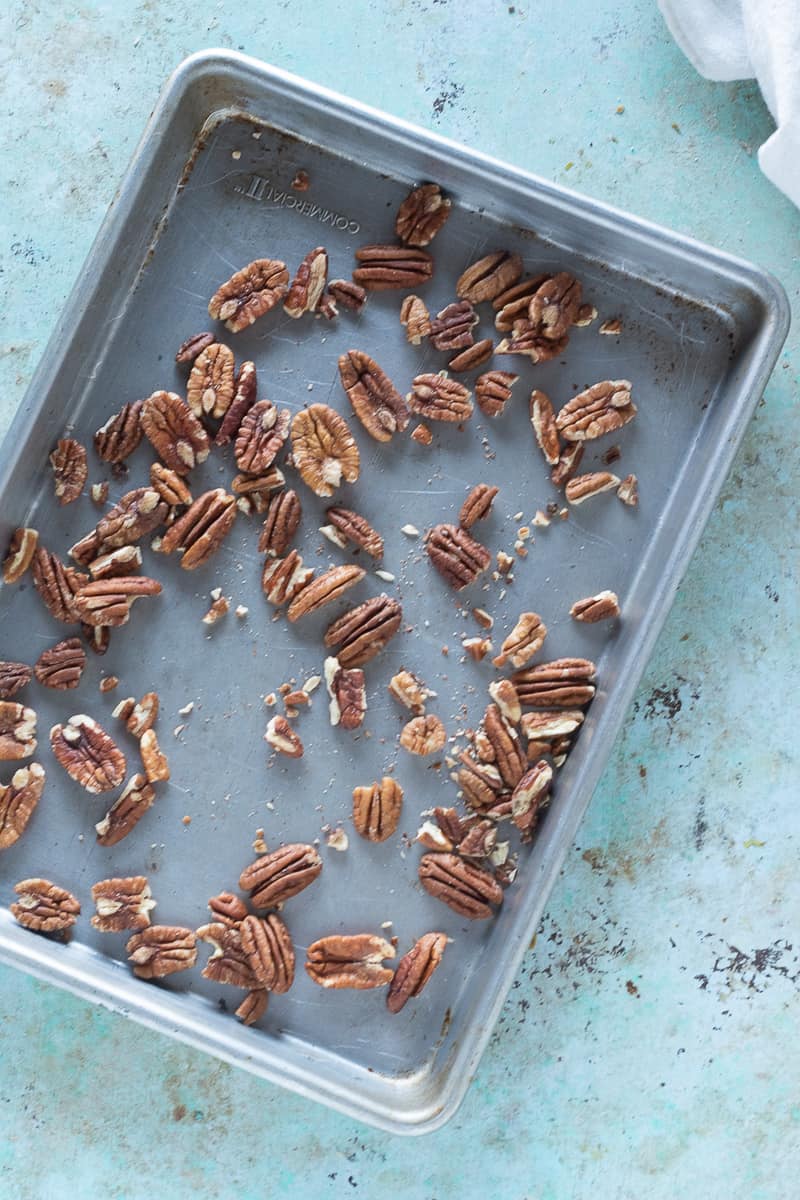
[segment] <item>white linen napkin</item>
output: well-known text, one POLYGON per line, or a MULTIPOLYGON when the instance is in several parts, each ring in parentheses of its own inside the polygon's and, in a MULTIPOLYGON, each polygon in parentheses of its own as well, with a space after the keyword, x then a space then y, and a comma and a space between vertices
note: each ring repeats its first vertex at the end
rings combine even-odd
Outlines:
POLYGON ((717 82, 755 77, 777 125, 776 131, 760 148, 758 156, 761 170, 800 208, 800 0, 658 0, 662 13, 673 36, 694 67, 704 76, 717 82))

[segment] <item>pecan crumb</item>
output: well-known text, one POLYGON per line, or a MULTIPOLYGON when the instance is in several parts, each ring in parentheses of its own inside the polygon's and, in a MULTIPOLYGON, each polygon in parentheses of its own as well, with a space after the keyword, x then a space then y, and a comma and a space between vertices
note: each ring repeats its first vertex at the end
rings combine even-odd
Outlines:
POLYGON ((214 625, 229 612, 230 606, 228 599, 223 596, 219 596, 212 604, 202 619, 203 623, 207 625, 214 625))
POLYGON ((110 675, 105 677, 101 678, 99 685, 100 692, 104 694, 114 690, 119 684, 118 676, 110 675))
POLYGON ((617 489, 617 495, 620 500, 627 505, 634 507, 638 505, 638 481, 635 474, 629 474, 620 483, 617 489))
POLYGON ((346 831, 340 826, 329 831, 326 836, 326 843, 328 847, 339 852, 343 852, 347 850, 349 846, 349 841, 346 831))

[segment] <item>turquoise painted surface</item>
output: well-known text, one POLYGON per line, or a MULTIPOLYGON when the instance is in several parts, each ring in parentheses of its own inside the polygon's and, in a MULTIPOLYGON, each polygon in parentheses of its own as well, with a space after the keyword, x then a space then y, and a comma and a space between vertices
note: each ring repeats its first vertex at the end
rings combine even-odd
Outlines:
MULTIPOLYGON (((465 1104, 446 1129, 415 1143, 372 1131, 6 969, 0 969, 0 1198, 161 1197, 400 1196, 418 1200, 487 1196, 510 1200, 671 1198, 786 1200, 800 1169, 800 1103, 797 1092, 798 751, 795 667, 798 657, 798 336, 792 333, 648 669, 612 759, 465 1104)), ((4 17, 2 90, 0 249, 5 316, 0 343, 0 433, 6 428, 167 73, 190 51, 214 45, 236 47, 613 203, 761 262, 781 277, 798 312, 800 215, 761 177, 753 154, 772 126, 754 84, 713 85, 695 76, 672 43, 653 4, 582 0, 562 6, 445 0, 355 0, 347 5, 271 0, 249 6, 88 0, 82 4, 13 4, 4 17)))

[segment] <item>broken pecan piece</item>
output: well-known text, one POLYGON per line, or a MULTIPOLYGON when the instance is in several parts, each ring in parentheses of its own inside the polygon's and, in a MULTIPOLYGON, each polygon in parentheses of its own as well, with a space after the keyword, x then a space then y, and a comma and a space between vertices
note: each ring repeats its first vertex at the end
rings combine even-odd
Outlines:
POLYGON ((88 580, 87 576, 63 564, 58 556, 39 545, 35 553, 32 571, 34 587, 41 597, 50 613, 55 619, 68 624, 76 623, 79 619, 75 611, 74 598, 77 591, 88 580))
POLYGON ((247 915, 248 910, 243 901, 230 892, 222 892, 208 901, 208 906, 215 921, 227 925, 239 924, 247 915))
POLYGON ((419 716, 425 714, 425 706, 427 699, 436 697, 436 693, 431 690, 417 677, 407 670, 401 668, 401 671, 394 675, 386 687, 395 698, 415 715, 419 716))
POLYGON ((259 983, 251 967, 249 957, 243 945, 242 928, 239 924, 211 923, 199 927, 195 932, 198 938, 212 946, 213 951, 201 973, 204 977, 219 983, 250 990, 258 987, 259 983))
POLYGON ((457 590, 461 590, 476 580, 490 565, 491 557, 487 549, 474 539, 465 530, 449 524, 440 524, 432 528, 426 539, 426 549, 433 565, 451 587, 457 590))
POLYGON ((549 466, 556 466, 559 462, 561 452, 558 431, 556 426, 554 410, 550 399, 544 392, 534 389, 531 393, 529 404, 530 419, 537 442, 549 466))
POLYGON ((2 700, 0 704, 0 761, 13 761, 32 756, 37 746, 36 733, 37 716, 34 710, 14 701, 2 700))
POLYGON ((148 727, 140 737, 140 754, 148 783, 170 780, 170 772, 167 758, 160 748, 157 740, 157 736, 154 729, 148 727))
POLYGON ((302 512, 301 503, 296 493, 292 489, 278 493, 270 498, 258 544, 258 550, 262 553, 266 552, 270 557, 280 557, 285 554, 299 525, 302 512))
POLYGON ((182 516, 173 523, 161 539, 161 553, 169 554, 177 550, 183 551, 180 563, 183 570, 194 570, 209 560, 217 551, 232 527, 237 511, 235 498, 220 488, 207 491, 197 498, 182 516))
POLYGON ((303 744, 298 734, 290 725, 283 715, 275 715, 268 722, 264 738, 272 748, 289 758, 297 758, 302 757, 304 750, 303 744))
POLYGON ((32 668, 26 664, 8 661, 0 661, 0 700, 9 700, 19 691, 30 682, 33 672, 32 668))
POLYGON ((287 292, 289 280, 289 273, 284 263, 278 260, 266 259, 257 259, 245 266, 219 287, 209 302, 208 311, 212 319, 224 321, 230 332, 241 332, 278 304, 287 292))
POLYGON ((263 1017, 266 1012, 268 1005, 269 993, 263 988, 250 990, 245 998, 235 1011, 235 1016, 246 1026, 251 1026, 263 1017))
POLYGON ((418 247, 428 246, 450 216, 451 201, 443 196, 439 185, 434 183, 426 183, 411 190, 399 207, 395 222, 396 235, 406 244, 418 247))
POLYGON ((289 930, 277 913, 270 913, 264 918, 248 914, 241 923, 241 941, 253 974, 259 985, 277 994, 287 993, 294 981, 295 971, 295 954, 289 930))
POLYGON ((388 776, 384 776, 380 783, 375 782, 370 785, 356 787, 353 791, 353 822, 357 832, 366 839, 377 843, 385 841, 396 832, 400 817, 403 799, 403 789, 397 781, 388 776))
POLYGON ((358 284, 350 280, 337 279, 329 282, 328 287, 328 292, 336 302, 353 311, 360 312, 363 308, 366 301, 366 290, 358 284))
POLYGON ((471 417, 473 410, 470 391, 465 385, 449 378, 446 370, 435 373, 425 373, 415 377, 412 384, 412 391, 405 396, 411 411, 432 420, 457 423, 467 420, 471 417))
POLYGON ((4 583, 11 584, 18 582, 28 569, 34 558, 38 543, 38 533, 34 528, 20 527, 13 532, 2 568, 4 583))
POLYGON ((217 340, 211 332, 202 332, 192 336, 182 343, 175 355, 175 362, 179 365, 188 365, 194 362, 198 355, 217 340))
POLYGON ((530 841, 536 825, 539 813, 549 800, 549 791, 553 775, 552 767, 544 760, 540 760, 523 774, 515 787, 511 799, 511 814, 513 823, 521 831, 523 841, 530 841))
POLYGON ((180 506, 188 506, 192 501, 192 494, 186 482, 176 472, 160 463, 155 462, 150 465, 150 477, 151 485, 165 503, 172 508, 180 506))
POLYGON ((490 919, 494 914, 491 905, 500 906, 503 901, 503 891, 491 873, 452 854, 426 854, 421 858, 418 869, 419 880, 429 894, 442 901, 460 915, 472 919, 490 919))
POLYGON ((560 708, 571 709, 584 706, 590 702, 596 692, 592 682, 596 674, 595 664, 588 660, 577 658, 562 658, 517 672, 511 677, 523 707, 543 709, 560 708))
POLYGON ((111 878, 99 881, 93 885, 91 891, 97 913, 90 918, 92 926, 102 932, 139 931, 151 925, 149 913, 156 907, 147 878, 135 875, 135 877, 111 878))
POLYGON ((199 420, 177 394, 163 390, 154 392, 144 403, 141 412, 141 429, 165 464, 182 476, 207 459, 210 449, 209 436, 199 420))
POLYGON ((498 493, 499 488, 482 483, 475 486, 470 492, 462 504, 459 515, 459 524, 464 529, 470 529, 477 521, 486 519, 490 513, 494 499, 498 493))
POLYGON ((326 647, 337 647, 336 653, 341 666, 346 668, 361 667, 381 652, 398 630, 402 620, 402 608, 398 601, 383 593, 379 596, 366 601, 350 610, 334 621, 326 631, 324 640, 326 647))
POLYGON ((123 405, 120 411, 112 416, 94 435, 94 447, 97 454, 104 461, 117 464, 121 463, 133 453, 139 445, 142 436, 141 415, 144 401, 140 400, 123 405))
POLYGON ((98 655, 103 655, 107 652, 110 642, 110 628, 103 626, 91 626, 85 623, 81 623, 81 630, 91 650, 98 655))
POLYGON ((367 708, 364 673, 359 669, 344 669, 336 657, 326 657, 324 664, 324 672, 327 690, 330 697, 329 712, 331 725, 353 730, 361 726, 367 708))
POLYGON ((325 288, 328 270, 328 256, 325 248, 320 246, 313 249, 305 257, 299 266, 289 288, 283 307, 286 314, 295 319, 300 318, 304 313, 316 311, 325 288))
POLYGON ((450 370, 460 374, 471 371, 482 365, 492 357, 494 350, 494 345, 491 339, 482 339, 462 351, 449 361, 448 366, 450 370))
POLYGON ((223 418, 215 438, 215 445, 222 446, 227 444, 237 435, 243 419, 257 401, 257 376, 255 364, 251 361, 246 361, 241 364, 237 376, 232 400, 223 418))
POLYGON ((15 843, 23 834, 43 792, 45 780, 45 770, 39 763, 32 763, 16 770, 7 785, 0 784, 0 850, 6 849, 15 843))
POLYGON ((433 714, 412 718, 403 728, 400 735, 400 745, 410 753, 421 756, 437 753, 444 748, 447 738, 445 727, 439 718, 433 714))
POLYGON ((629 474, 620 483, 617 489, 617 495, 622 502, 629 506, 634 507, 638 505, 638 482, 635 474, 629 474))
POLYGON ((490 682, 488 691, 505 719, 513 725, 518 724, 521 718, 521 708, 518 695, 512 682, 508 679, 501 679, 490 682))
POLYGON ((410 345, 420 345, 423 339, 429 335, 431 330, 431 322, 429 312, 423 300, 413 294, 404 298, 400 311, 400 323, 406 328, 406 339, 410 345))
POLYGON ((447 942, 447 936, 443 933, 432 932, 425 934, 416 941, 414 945, 399 962, 387 994, 387 1007, 391 1013, 396 1014, 400 1012, 409 1000, 420 995, 441 961, 447 942))
POLYGON ((106 580, 138 573, 142 563, 142 554, 138 546, 132 545, 124 545, 101 555, 88 563, 90 574, 93 580, 106 580))
POLYGON ((545 742, 566 737, 575 732, 584 721, 584 714, 578 710, 547 710, 540 712, 528 712, 522 715, 521 720, 523 731, 529 739, 545 742))
POLYGON ((141 979, 159 979, 194 966, 197 959, 196 937, 193 931, 184 927, 152 925, 130 937, 126 945, 126 951, 129 960, 133 965, 134 974, 141 979))
POLYGON ((20 925, 36 932, 62 932, 72 927, 81 910, 80 903, 72 893, 48 880, 39 878, 32 878, 21 881, 15 885, 14 890, 19 899, 10 905, 10 911, 20 925))
POLYGON ((339 357, 338 366, 342 385, 347 394, 354 412, 370 435, 379 442, 388 442, 394 433, 404 431, 408 424, 409 412, 401 396, 385 373, 371 357, 362 351, 351 350, 339 357))
POLYGON ((620 485, 620 480, 615 474, 605 471, 599 471, 576 476, 566 484, 565 493, 568 502, 573 505, 578 505, 591 498, 604 492, 616 489, 620 485))
POLYGON ((501 667, 510 659, 512 665, 518 668, 522 667, 536 654, 543 644, 548 631, 538 614, 531 612, 523 612, 511 632, 501 645, 501 653, 493 659, 494 666, 501 667))
POLYGON ((358 547, 364 550, 374 559, 379 560, 383 557, 384 547, 383 538, 364 517, 352 510, 339 506, 331 506, 326 511, 326 518, 344 537, 358 547))
POLYGON ((511 330, 515 321, 523 317, 527 318, 530 300, 542 284, 551 277, 545 273, 536 276, 523 279, 494 298, 492 305, 496 312, 495 325, 498 330, 506 332, 511 330))
POLYGON ((95 825, 98 844, 106 847, 115 845, 128 835, 155 800, 155 790, 143 774, 134 774, 127 782, 122 792, 103 819, 95 825))
POLYGON ((281 904, 305 889, 317 878, 322 870, 322 861, 316 849, 311 845, 295 843, 285 845, 259 858, 242 872, 239 881, 240 889, 250 892, 251 903, 257 908, 270 908, 281 904))
POLYGON ((50 461, 53 471, 55 483, 55 495, 62 506, 73 502, 81 495, 88 476, 87 454, 83 445, 72 438, 60 439, 50 456, 50 461))
POLYGON ((570 607, 570 616, 577 621, 585 623, 595 623, 599 621, 616 618, 620 616, 620 609, 618 597, 613 591, 605 590, 597 594, 577 601, 570 607))
POLYGON ((86 655, 79 638, 69 638, 42 652, 34 667, 34 672, 38 682, 48 687, 59 690, 67 690, 77 687, 86 664, 86 655))
POLYGON ((475 391, 476 400, 481 411, 488 417, 501 416, 511 395, 511 391, 519 376, 510 372, 494 370, 483 374, 476 380, 475 391))
POLYGON ((352 273, 353 280, 368 291, 396 289, 410 289, 425 283, 433 276, 434 264, 432 257, 423 250, 411 247, 376 244, 370 244, 357 249, 354 256, 360 265, 352 273))
POLYGON ((136 575, 93 580, 83 585, 75 595, 74 610, 81 621, 89 626, 114 627, 127 623, 132 603, 139 597, 159 595, 163 588, 158 581, 144 576, 136 575))
POLYGON ((469 826, 457 846, 458 852, 462 857, 480 859, 488 858, 495 847, 497 840, 497 826, 492 820, 484 818, 469 826))
POLYGON ((54 756, 70 777, 92 794, 98 794, 112 789, 122 783, 126 767, 125 755, 116 745, 108 733, 92 718, 84 714, 76 714, 65 724, 55 724, 50 731, 50 743, 54 756))
POLYGON ((330 497, 343 480, 351 484, 358 479, 360 464, 359 450, 347 423, 335 410, 324 404, 314 404, 294 414, 291 427, 292 458, 305 483, 319 496, 330 497))
POLYGON ((584 446, 582 442, 572 442, 561 452, 558 462, 553 468, 550 475, 552 483, 559 488, 572 478, 579 466, 584 454, 584 446))
POLYGON ((326 605, 340 598, 344 593, 363 579, 366 573, 364 569, 354 564, 342 564, 330 568, 307 584, 291 602, 287 611, 289 621, 294 622, 317 611, 326 605))
MULTIPOLYGON (((504 789, 504 782, 496 766, 491 763, 479 762, 469 753, 465 751, 459 756, 461 764, 455 776, 455 780, 463 792, 465 800, 470 807, 479 812, 488 812, 494 809, 504 789)), ((494 755, 493 747, 490 752, 494 755)))
POLYGON ((230 406, 234 393, 234 355, 231 349, 223 343, 214 342, 203 350, 196 359, 192 367, 187 384, 187 404, 197 418, 210 417, 214 419, 222 418, 230 406))
POLYGON ((562 407, 557 416, 556 423, 562 437, 571 442, 586 441, 620 429, 634 417, 637 410, 631 399, 631 383, 626 380, 606 380, 595 384, 579 394, 562 407))
POLYGON ((294 548, 285 558, 267 558, 264 564, 261 582, 264 593, 268 601, 276 606, 280 606, 296 598, 314 576, 314 568, 303 567, 303 559, 294 548))
POLYGON ((529 357, 533 363, 547 362, 557 357, 564 352, 568 344, 568 336, 558 340, 547 339, 541 332, 539 328, 526 318, 514 320, 510 336, 503 339, 494 350, 497 355, 520 354, 529 357))
POLYGON ((550 340, 558 340, 566 336, 578 315, 581 306, 582 290, 581 283, 565 272, 561 272, 542 283, 530 300, 528 311, 529 320, 538 328, 544 337, 550 340))
POLYGON ((393 969, 382 966, 383 960, 395 958, 395 948, 382 937, 370 934, 340 935, 334 934, 317 940, 308 947, 305 968, 313 982, 325 988, 366 990, 387 985, 393 979, 393 969))
POLYGON ((83 567, 87 567, 104 551, 102 542, 95 528, 69 548, 69 555, 83 567))
POLYGON ((451 303, 438 313, 431 323, 429 339, 435 350, 450 352, 472 346, 474 341, 472 330, 479 322, 479 317, 468 299, 451 303))
MULTIPOLYGON (((120 499, 99 521, 96 530, 101 552, 134 543, 150 533, 166 521, 169 510, 158 491, 151 487, 140 487, 125 493, 120 499)), ((77 547, 73 547, 71 553, 75 554, 77 547)))
POLYGON ((519 255, 498 251, 485 256, 470 266, 459 278, 456 285, 456 294, 461 299, 467 300, 475 304, 493 300, 519 280, 522 272, 522 261, 519 255))

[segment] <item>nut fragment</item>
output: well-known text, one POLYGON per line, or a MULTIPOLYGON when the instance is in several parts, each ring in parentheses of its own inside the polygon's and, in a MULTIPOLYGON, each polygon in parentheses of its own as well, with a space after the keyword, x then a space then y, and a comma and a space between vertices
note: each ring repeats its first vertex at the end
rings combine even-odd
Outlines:
POLYGON ((127 403, 102 426, 94 435, 94 447, 97 454, 102 460, 116 464, 124 462, 137 448, 142 438, 141 416, 144 401, 140 400, 132 403, 127 403))
POLYGON ((428 983, 433 973, 440 964, 447 942, 447 936, 443 933, 432 932, 425 934, 416 941, 414 945, 399 962, 387 994, 387 1007, 391 1013, 396 1014, 400 1012, 409 1000, 420 995, 428 983))
POLYGON ((359 582, 366 573, 364 569, 354 564, 344 564, 330 568, 305 586, 291 602, 287 611, 289 621, 294 622, 317 611, 326 605, 338 599, 348 590, 359 582))
POLYGON ((346 422, 335 410, 324 404, 315 404, 296 413, 292 421, 291 436, 293 461, 305 483, 319 496, 330 497, 343 480, 351 484, 358 479, 360 464, 358 447, 346 422))
POLYGON ((494 680, 489 685, 489 692, 504 718, 513 725, 519 723, 522 714, 518 695, 512 682, 508 679, 494 680))
POLYGON ((443 196, 439 185, 434 183, 426 183, 411 190, 399 207, 395 223, 395 229, 399 239, 408 245, 420 247, 427 246, 441 229, 450 215, 451 201, 443 196))
POLYGON ((247 915, 248 910, 244 902, 230 892, 222 892, 208 901, 208 906, 214 921, 230 926, 240 923, 247 915))
POLYGON ((102 694, 105 694, 115 689, 119 683, 119 678, 115 675, 109 675, 101 678, 99 685, 99 689, 102 694))
POLYGON ((494 499, 500 490, 496 487, 481 483, 475 486, 470 492, 462 504, 459 515, 459 524, 464 529, 470 529, 476 522, 487 518, 491 510, 494 499))
POLYGON ((584 446, 582 442, 573 442, 568 444, 561 453, 558 462, 553 468, 550 475, 552 483, 558 488, 570 480, 578 469, 584 454, 584 446))
POLYGON ((576 476, 566 484, 565 493, 567 500, 573 505, 577 505, 592 497, 617 488, 620 483, 619 478, 611 472, 601 471, 576 476))
POLYGON ((200 927, 195 931, 197 938, 209 944, 214 948, 201 974, 206 978, 222 984, 250 990, 258 987, 259 983, 251 967, 249 957, 244 948, 242 937, 242 927, 238 924, 212 922, 200 927))
POLYGON ((337 279, 329 282, 328 287, 328 292, 334 301, 353 311, 360 312, 363 308, 366 301, 366 290, 358 284, 350 280, 337 279))
POLYGON ((469 419, 473 411, 470 391, 461 383, 449 378, 446 371, 435 373, 425 373, 414 377, 411 392, 407 394, 406 399, 411 411, 430 420, 458 423, 469 419))
POLYGON ((436 698, 436 693, 430 689, 417 677, 407 670, 403 669, 393 676, 387 686, 390 693, 402 704, 416 716, 424 715, 426 701, 430 698, 436 698))
POLYGON ((514 320, 527 313, 531 299, 541 285, 551 277, 548 273, 542 273, 536 276, 523 278, 505 290, 493 299, 492 306, 497 314, 495 322, 497 328, 504 331, 511 328, 514 320))
POLYGON ((74 606, 75 593, 83 583, 88 581, 86 576, 70 567, 66 567, 56 555, 39 545, 35 552, 32 570, 34 586, 54 619, 70 624, 79 621, 74 606))
POLYGON ((240 889, 250 892, 251 904, 257 908, 271 908, 283 903, 309 886, 319 875, 322 869, 322 861, 314 846, 298 843, 285 845, 259 858, 242 872, 239 881, 240 889))
POLYGON ((596 438, 619 429, 633 419, 637 410, 631 399, 631 383, 626 380, 606 380, 595 384, 577 395, 561 408, 555 421, 561 436, 572 443, 596 438))
POLYGON ((498 251, 485 256, 470 266, 459 278, 456 285, 456 293, 459 298, 468 300, 474 304, 493 300, 519 280, 522 272, 522 261, 519 255, 498 251))
POLYGON ((107 652, 110 642, 110 628, 103 626, 91 626, 82 622, 81 630, 91 650, 98 655, 103 655, 107 652))
POLYGON ((483 859, 489 857, 494 849, 497 841, 497 826, 492 820, 485 818, 469 826, 464 835, 458 844, 458 853, 463 857, 468 858, 483 859))
POLYGON ((201 332, 190 337, 182 343, 175 355, 175 362, 179 365, 185 365, 193 363, 200 353, 216 341, 213 334, 209 332, 201 332))
POLYGON ((159 979, 194 966, 197 958, 196 936, 193 931, 184 927, 152 925, 130 937, 126 945, 126 953, 133 966, 134 974, 143 979, 159 979))
POLYGON ((109 490, 109 485, 107 481, 103 481, 98 483, 93 483, 90 488, 90 495, 93 503, 102 506, 107 502, 109 490))
POLYGON ((568 334, 570 328, 577 318, 582 298, 582 288, 580 282, 566 272, 561 272, 541 284, 530 301, 528 312, 529 319, 541 332, 543 336, 550 340, 558 340, 568 334))
POLYGON ((601 335, 612 336, 618 336, 622 331, 622 321, 620 317, 606 319, 601 325, 598 331, 601 335))
POLYGON ((13 761, 32 756, 37 746, 36 733, 37 717, 35 711, 14 701, 2 700, 0 704, 0 761, 13 761))
POLYGON ((384 545, 383 539, 380 535, 363 516, 352 510, 339 506, 331 506, 326 511, 326 517, 331 524, 356 546, 366 551, 372 558, 379 560, 383 557, 384 545))
POLYGON ((34 558, 38 542, 38 531, 28 527, 18 527, 12 534, 7 552, 2 565, 3 581, 8 584, 16 583, 25 574, 34 558))
POLYGON ((308 312, 316 311, 325 288, 328 269, 328 256, 325 248, 320 246, 313 249, 305 257, 299 266, 290 286, 283 305, 285 313, 295 320, 308 312))
POLYGON ((164 503, 171 507, 188 506, 192 501, 192 494, 184 479, 176 472, 158 462, 153 462, 150 467, 150 479, 153 489, 157 491, 164 503))
POLYGON ((45 879, 33 878, 21 881, 15 885, 14 890, 19 899, 10 905, 10 911, 20 925, 37 932, 62 932, 72 927, 81 910, 79 901, 69 891, 45 879))
POLYGON ((239 474, 232 479, 231 487, 233 492, 252 501, 256 512, 262 513, 266 511, 271 493, 284 487, 285 483, 285 477, 282 471, 273 466, 263 474, 256 476, 239 474))
POLYGON ((155 800, 155 791, 143 774, 134 774, 127 782, 124 789, 104 818, 95 825, 98 845, 106 846, 114 846, 128 835, 155 800))
POLYGON ((544 392, 533 389, 530 398, 529 407, 531 424, 538 444, 548 464, 552 466, 558 464, 561 452, 558 431, 556 427, 555 416, 552 404, 548 396, 544 392))
POLYGON ((165 555, 181 549, 182 553, 180 564, 183 570, 193 570, 207 562, 219 548, 233 525, 237 511, 235 498, 220 488, 207 491, 197 498, 184 514, 173 523, 162 537, 161 550, 165 555))
POLYGON ((241 421, 235 442, 235 459, 240 471, 255 475, 263 474, 271 466, 284 444, 289 431, 291 415, 288 409, 278 409, 270 400, 263 400, 253 405, 241 421))
POLYGON ((287 757, 294 758, 302 757, 304 750, 303 744, 297 732, 293 730, 286 718, 280 715, 272 716, 268 723, 264 737, 271 747, 287 757))
POLYGON ((314 574, 314 568, 303 567, 303 559, 294 548, 285 558, 267 558, 264 564, 261 582, 264 593, 268 601, 277 606, 281 606, 299 595, 302 590, 308 585, 314 574))
POLYGON ((43 792, 45 780, 45 770, 39 763, 32 763, 16 770, 7 785, 0 784, 0 850, 6 849, 15 843, 23 834, 43 792))
POLYGON ((577 621, 585 623, 595 623, 602 620, 617 618, 620 614, 618 596, 613 591, 605 590, 597 594, 577 601, 570 607, 570 616, 577 621))
POLYGON ((339 357, 338 366, 342 385, 347 394, 354 412, 369 434, 379 442, 388 442, 394 433, 404 431, 408 424, 409 412, 401 396, 385 373, 369 355, 360 350, 350 350, 339 357))
POLYGON ((55 724, 50 731, 50 743, 54 756, 70 777, 92 794, 98 794, 112 789, 120 784, 124 778, 126 766, 125 755, 116 745, 108 733, 92 718, 84 714, 76 714, 65 724, 55 724))
POLYGON ((517 672, 512 678, 523 707, 542 709, 560 708, 569 709, 582 707, 589 703, 595 694, 595 688, 591 682, 596 674, 595 664, 588 660, 577 658, 562 658, 517 672))
POLYGON ((108 579, 137 573, 142 565, 142 557, 141 550, 136 545, 126 545, 111 550, 88 563, 91 579, 108 579))
POLYGON ((368 291, 413 288, 427 282, 433 276, 434 262, 430 255, 423 250, 411 247, 376 244, 370 244, 357 249, 355 255, 359 265, 352 273, 353 280, 368 291))
POLYGON ((79 638, 69 638, 42 652, 34 667, 34 672, 38 681, 45 686, 59 690, 67 690, 77 687, 86 664, 86 655, 79 638))
POLYGON ((383 960, 395 958, 395 949, 389 942, 379 936, 368 934, 344 935, 335 934, 317 940, 308 947, 305 968, 313 982, 325 988, 349 988, 359 990, 370 989, 387 985, 393 979, 393 969, 382 966, 383 960))
MULTIPOLYGON (((501 795, 505 789, 503 780, 498 769, 490 762, 480 762, 467 752, 460 754, 460 766, 455 776, 456 781, 462 790, 466 803, 477 812, 488 813, 495 809, 501 795)), ((494 756, 494 748, 490 752, 494 756)))
POLYGON ((197 418, 209 417, 219 419, 225 415, 232 401, 234 392, 234 355, 230 348, 223 343, 214 342, 203 350, 196 359, 192 367, 187 384, 187 404, 197 418))
POLYGON ((451 587, 457 590, 461 590, 476 580, 490 565, 491 559, 489 552, 463 529, 447 524, 433 526, 426 539, 426 549, 433 565, 451 587))
POLYGON ((502 667, 510 659, 513 666, 520 668, 533 657, 544 643, 547 631, 539 615, 533 612, 523 612, 511 632, 501 645, 501 652, 493 661, 495 666, 502 667))
POLYGON ((23 663, 8 661, 0 661, 0 700, 9 700, 19 691, 30 682, 33 672, 31 667, 23 663))
POLYGON ((215 445, 222 446, 227 444, 237 435, 243 419, 257 401, 257 376, 255 364, 251 361, 246 361, 241 364, 236 378, 234 393, 230 404, 223 417, 215 438, 215 445))
POLYGON ((158 743, 157 736, 154 729, 148 728, 142 735, 140 739, 140 754, 148 783, 170 780, 170 770, 166 756, 161 750, 158 743))
POLYGON ((476 381, 475 390, 476 400, 481 411, 488 417, 494 417, 502 415, 506 405, 511 396, 512 388, 520 376, 510 372, 494 370, 481 375, 476 381))
POLYGON ((433 438, 432 432, 429 427, 423 423, 421 423, 415 427, 410 436, 412 440, 419 444, 427 446, 431 445, 433 438))
POLYGON ((208 434, 196 416, 175 392, 156 391, 145 401, 141 411, 141 429, 163 462, 178 474, 182 476, 207 459, 210 447, 208 434))
POLYGON ((638 483, 636 475, 629 473, 620 483, 617 489, 617 495, 622 502, 629 506, 635 507, 638 503, 638 483))
POLYGON ((511 813, 513 822, 523 835, 523 841, 530 840, 538 819, 539 812, 547 804, 553 775, 552 767, 544 760, 540 760, 525 773, 514 788, 511 799, 511 813))
POLYGON ((580 727, 584 720, 584 714, 578 710, 546 710, 539 712, 528 712, 522 715, 521 722, 523 731, 529 739, 546 742, 566 737, 572 734, 580 727))
POLYGON ((229 331, 239 332, 247 328, 281 301, 286 293, 289 281, 289 273, 284 263, 278 260, 266 259, 257 259, 248 264, 219 287, 209 302, 208 311, 212 319, 224 321, 229 331))
POLYGON ((400 310, 400 323, 406 328, 406 338, 409 344, 419 346, 423 339, 429 335, 431 330, 430 314, 423 300, 415 295, 411 295, 404 298, 400 310))
MULTIPOLYGON (((134 543, 153 531, 167 519, 168 507, 157 489, 150 487, 140 487, 125 493, 120 499, 99 521, 96 528, 96 534, 99 542, 98 553, 134 543)), ((79 543, 69 552, 76 558, 79 543)), ((97 555, 92 554, 90 561, 97 555)))
POLYGON ((300 499, 292 489, 275 494, 270 498, 258 544, 258 550, 272 557, 279 557, 285 554, 299 525, 302 511, 300 499))
POLYGON ((447 739, 446 729, 438 716, 432 714, 412 718, 403 728, 400 735, 400 745, 410 753, 421 756, 426 756, 444 749, 447 739))
POLYGON ((353 730, 361 726, 367 709, 364 672, 359 669, 344 669, 336 657, 325 658, 324 669, 326 685, 330 698, 329 710, 331 726, 340 726, 346 730, 353 730))
POLYGON ((94 884, 91 890, 97 913, 90 918, 92 926, 102 932, 120 932, 128 930, 138 931, 150 926, 150 913, 156 905, 147 880, 144 876, 105 879, 94 884))
POLYGON ((265 1015, 268 1005, 269 993, 263 988, 250 990, 243 1001, 235 1011, 235 1016, 246 1026, 252 1026, 265 1015))
POLYGON ((60 439, 50 456, 50 461, 53 471, 55 483, 55 495, 61 505, 66 505, 73 502, 81 495, 88 476, 87 454, 83 445, 72 438, 60 439))
POLYGON ((295 955, 290 933, 286 925, 277 913, 271 913, 263 918, 251 915, 244 917, 241 926, 241 941, 252 972, 259 985, 277 994, 286 993, 293 985, 295 973, 295 955))
POLYGON ((157 580, 137 575, 93 580, 83 585, 75 595, 74 610, 81 621, 90 626, 114 627, 127 623, 132 603, 139 597, 160 595, 162 588, 157 580))
POLYGON ((449 304, 437 314, 431 325, 429 337, 434 349, 441 351, 449 351, 460 350, 472 346, 474 341, 472 330, 479 322, 479 317, 469 300, 461 300, 449 304))
POLYGON ((383 593, 379 596, 372 598, 353 608, 334 621, 326 631, 324 640, 326 647, 337 647, 336 653, 341 666, 345 668, 361 667, 381 652, 398 630, 402 619, 402 609, 399 602, 383 593))
POLYGON ((494 350, 494 345, 491 339, 482 339, 462 351, 449 361, 448 366, 451 371, 462 373, 474 370, 485 363, 492 357, 494 350))
POLYGON ((479 637, 469 637, 462 640, 462 647, 469 655, 472 660, 478 662, 482 661, 491 650, 492 644, 490 640, 479 637))
POLYGON ((419 880, 429 894, 441 900, 457 913, 470 919, 489 919, 494 915, 491 905, 500 906, 503 901, 503 891, 491 873, 452 854, 426 854, 421 858, 418 869, 419 880))

